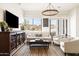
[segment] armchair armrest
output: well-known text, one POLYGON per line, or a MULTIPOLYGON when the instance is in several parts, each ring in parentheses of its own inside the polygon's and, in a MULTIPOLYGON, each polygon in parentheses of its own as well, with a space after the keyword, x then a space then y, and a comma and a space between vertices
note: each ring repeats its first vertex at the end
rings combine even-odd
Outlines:
POLYGON ((67 42, 69 41, 65 42, 61 42, 60 44, 61 50, 62 48, 64 52, 69 53, 79 53, 79 40, 73 40, 71 41, 67 42))

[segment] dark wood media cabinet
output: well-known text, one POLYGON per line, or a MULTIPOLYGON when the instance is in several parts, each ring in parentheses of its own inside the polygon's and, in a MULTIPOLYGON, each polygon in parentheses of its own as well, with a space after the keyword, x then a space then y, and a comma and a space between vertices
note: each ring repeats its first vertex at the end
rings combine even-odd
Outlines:
POLYGON ((25 42, 25 32, 23 31, 20 31, 16 32, 0 32, 0 55, 3 56, 10 56, 12 52, 13 53, 16 49, 17 50, 19 46, 23 45, 25 42))

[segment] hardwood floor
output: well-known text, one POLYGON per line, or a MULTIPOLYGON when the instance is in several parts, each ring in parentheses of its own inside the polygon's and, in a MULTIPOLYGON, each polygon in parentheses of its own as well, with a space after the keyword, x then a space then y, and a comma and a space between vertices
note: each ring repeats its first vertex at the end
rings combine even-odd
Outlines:
POLYGON ((59 46, 54 45, 51 43, 48 49, 46 48, 31 48, 30 50, 29 45, 26 44, 16 52, 13 56, 63 56, 64 54, 59 47, 59 46))

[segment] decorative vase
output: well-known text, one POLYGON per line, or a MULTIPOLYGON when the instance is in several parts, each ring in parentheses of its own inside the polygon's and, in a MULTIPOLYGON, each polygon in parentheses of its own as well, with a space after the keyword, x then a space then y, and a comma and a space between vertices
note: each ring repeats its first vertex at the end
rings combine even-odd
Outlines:
POLYGON ((1 27, 1 31, 3 32, 4 31, 4 27, 2 25, 1 27))

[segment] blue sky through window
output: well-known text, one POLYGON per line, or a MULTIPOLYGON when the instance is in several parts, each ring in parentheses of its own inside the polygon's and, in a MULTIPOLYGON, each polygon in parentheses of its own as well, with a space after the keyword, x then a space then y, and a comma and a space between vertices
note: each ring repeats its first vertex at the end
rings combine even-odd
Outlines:
POLYGON ((39 19, 34 19, 34 25, 41 25, 41 20, 39 19))
POLYGON ((41 25, 41 19, 35 18, 33 19, 28 19, 29 24, 36 25, 41 25))

